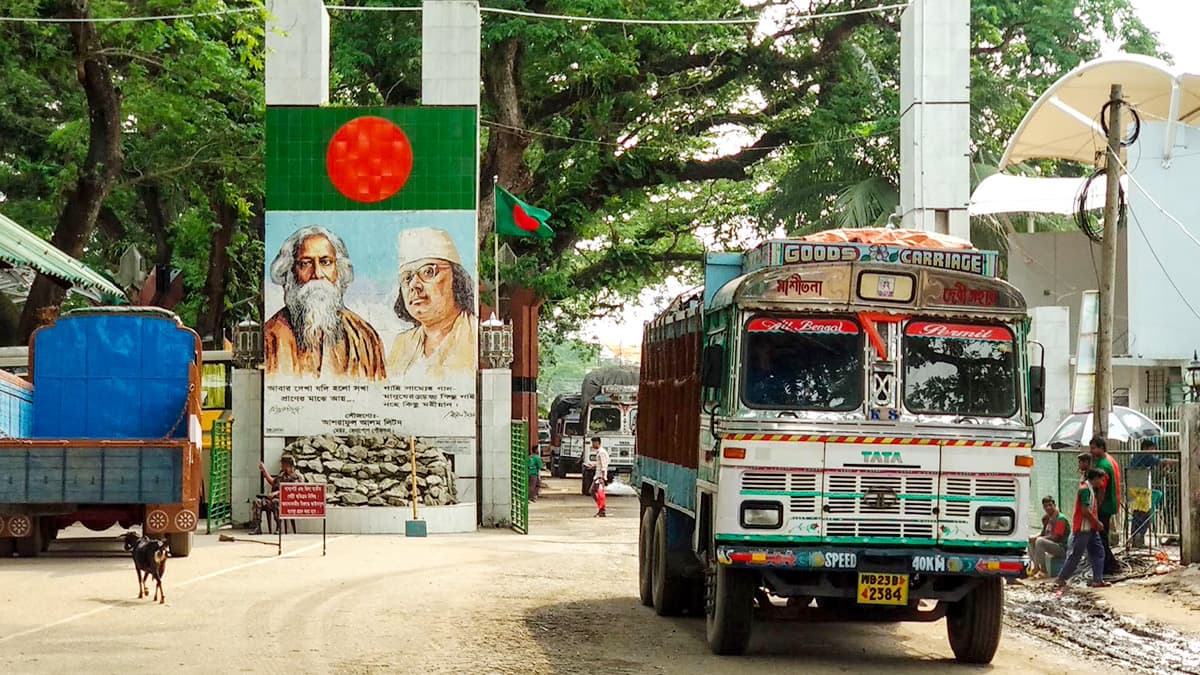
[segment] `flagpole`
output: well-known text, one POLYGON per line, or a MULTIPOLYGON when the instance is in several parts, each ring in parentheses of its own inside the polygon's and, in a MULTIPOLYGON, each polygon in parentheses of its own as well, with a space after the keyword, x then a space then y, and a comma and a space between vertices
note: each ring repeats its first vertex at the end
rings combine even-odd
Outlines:
POLYGON ((495 302, 494 313, 496 321, 502 321, 500 314, 499 266, 498 243, 499 238, 498 231, 498 221, 496 217, 498 210, 495 203, 496 195, 496 188, 498 184, 498 175, 493 175, 493 213, 494 217, 493 230, 494 256, 494 290, 495 302))

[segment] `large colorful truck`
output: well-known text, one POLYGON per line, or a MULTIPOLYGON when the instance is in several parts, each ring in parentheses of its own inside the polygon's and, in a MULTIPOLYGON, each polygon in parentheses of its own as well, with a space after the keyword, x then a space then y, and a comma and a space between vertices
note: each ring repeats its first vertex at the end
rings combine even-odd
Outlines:
POLYGON ((1027 353, 1027 306, 1018 290, 996 277, 996 256, 957 239, 901 230, 835 230, 800 239, 768 241, 748 252, 709 254, 703 287, 682 295, 647 325, 643 342, 634 484, 640 492, 639 579, 641 601, 664 616, 689 610, 705 613, 708 646, 719 655, 743 653, 755 619, 934 621, 945 618, 951 647, 960 662, 990 662, 1001 637, 1004 578, 1024 575, 1034 417, 1043 407, 1044 370, 1027 353))
POLYGON ((78 522, 95 531, 140 525, 145 534, 167 539, 173 556, 189 556, 197 520, 201 481, 200 339, 171 312, 152 308, 102 308, 70 311, 52 324, 36 331, 30 341, 28 381, 5 374, 0 381, 0 489, 0 557, 39 555, 62 529, 78 522))
POLYGON ((595 369, 586 374, 581 384, 581 419, 583 423, 581 485, 581 494, 589 494, 595 475, 595 454, 589 441, 593 438, 600 438, 602 444, 609 454, 609 473, 632 474, 636 454, 635 431, 638 412, 637 401, 639 370, 636 366, 614 365, 595 369))

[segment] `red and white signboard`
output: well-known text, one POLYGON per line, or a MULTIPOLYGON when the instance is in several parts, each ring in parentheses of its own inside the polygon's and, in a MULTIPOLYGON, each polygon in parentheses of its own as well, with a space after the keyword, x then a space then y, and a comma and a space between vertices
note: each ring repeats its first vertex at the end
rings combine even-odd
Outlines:
POLYGON ((1012 333, 1005 327, 999 326, 919 322, 912 322, 907 325, 904 335, 917 337, 988 341, 993 342, 1012 342, 1012 333))
POLYGON ((317 519, 324 519, 326 515, 326 485, 310 483, 280 483, 279 506, 281 519, 296 519, 300 518, 317 519))
POLYGON ((853 321, 841 319, 788 318, 760 317, 750 321, 746 330, 751 333, 766 332, 814 333, 827 334, 855 335, 859 333, 859 328, 853 321))

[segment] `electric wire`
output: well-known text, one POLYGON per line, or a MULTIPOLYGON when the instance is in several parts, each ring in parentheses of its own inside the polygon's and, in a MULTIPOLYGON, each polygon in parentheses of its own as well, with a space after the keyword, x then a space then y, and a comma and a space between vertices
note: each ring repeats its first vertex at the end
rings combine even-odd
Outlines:
POLYGON ((1190 232, 1186 226, 1177 218, 1165 209, 1145 188, 1129 171, 1118 157, 1116 161, 1128 178, 1155 208, 1165 216, 1181 230, 1185 236, 1198 246, 1200 246, 1200 239, 1190 232))
MULTIPOLYGON (((650 19, 603 17, 554 14, 481 6, 479 10, 481 14, 486 13, 536 19, 588 23, 632 25, 678 26, 719 25, 758 25, 762 18, 694 19, 650 19)), ((890 11, 907 7, 908 2, 831 12, 815 12, 791 15, 786 18, 791 21, 805 21, 890 11)), ((420 11, 421 7, 364 7, 340 5, 325 5, 325 9, 336 11, 420 11)))
POLYGON ((1158 255, 1141 225, 1138 219, 1135 211, 1131 210, 1135 227, 1141 235, 1146 244, 1147 249, 1169 283, 1179 297, 1197 319, 1200 319, 1200 312, 1191 303, 1183 292, 1176 283, 1158 255))
MULTIPOLYGON (((483 119, 480 123, 484 126, 546 138, 583 143, 629 150, 638 148, 645 149, 679 151, 678 146, 669 146, 646 143, 623 143, 611 141, 604 141, 538 131, 483 119)), ((899 131, 899 127, 891 127, 866 134, 839 137, 825 140, 799 143, 792 143, 770 146, 752 147, 757 151, 812 147, 828 144, 870 139, 884 137, 899 131)), ((752 148, 747 145, 743 150, 752 148)))
POLYGON ((17 23, 63 24, 86 23, 109 24, 160 21, 220 16, 265 11, 262 7, 247 7, 178 14, 122 17, 100 17, 80 18, 58 17, 24 17, 0 16, 0 22, 17 23))

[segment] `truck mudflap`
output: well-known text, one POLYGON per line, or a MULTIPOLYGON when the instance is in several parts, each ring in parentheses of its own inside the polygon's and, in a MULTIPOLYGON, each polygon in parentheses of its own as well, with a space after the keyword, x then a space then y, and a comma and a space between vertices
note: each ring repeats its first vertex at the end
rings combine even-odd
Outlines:
POLYGON ((950 552, 934 548, 876 549, 841 547, 748 547, 732 545, 717 545, 717 562, 723 565, 756 569, 792 570, 811 572, 849 572, 938 576, 1003 577, 1024 578, 1027 560, 1026 556, 1008 551, 1001 553, 980 552, 976 553, 950 552))

